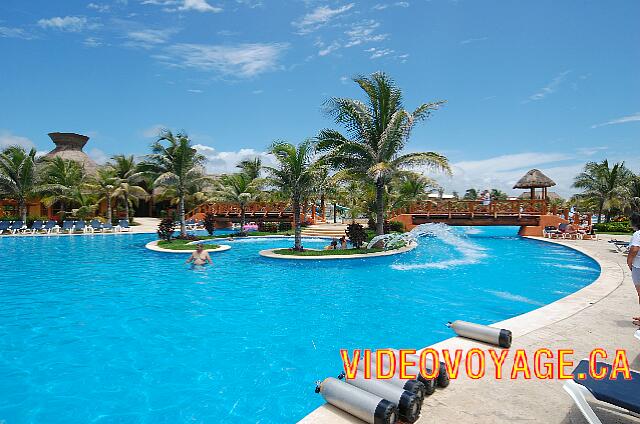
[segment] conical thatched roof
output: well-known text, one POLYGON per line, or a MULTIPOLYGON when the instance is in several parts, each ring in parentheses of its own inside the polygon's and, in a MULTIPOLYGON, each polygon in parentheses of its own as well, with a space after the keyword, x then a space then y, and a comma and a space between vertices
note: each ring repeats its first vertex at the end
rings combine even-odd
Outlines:
POLYGON ((515 189, 522 189, 539 188, 555 186, 556 183, 537 169, 532 169, 525 174, 513 187, 515 189))
POLYGON ((87 174, 92 175, 96 173, 98 166, 82 149, 89 139, 89 137, 74 133, 59 133, 57 132, 48 134, 56 146, 53 150, 45 155, 46 158, 60 157, 64 159, 76 161, 83 165, 87 174))

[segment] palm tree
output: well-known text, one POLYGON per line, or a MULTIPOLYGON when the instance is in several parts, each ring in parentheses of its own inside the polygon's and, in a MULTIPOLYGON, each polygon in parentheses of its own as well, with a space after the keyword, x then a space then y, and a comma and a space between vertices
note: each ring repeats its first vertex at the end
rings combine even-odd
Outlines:
POLYGON ((74 194, 84 183, 86 179, 86 174, 83 166, 79 163, 75 161, 61 158, 62 157, 56 157, 46 160, 43 172, 44 182, 58 188, 48 193, 45 193, 45 197, 42 198, 42 202, 49 207, 56 203, 59 203, 60 209, 64 214, 66 211, 67 206, 73 206, 74 202, 74 194))
POLYGON ((471 188, 466 190, 464 195, 463 196, 463 200, 477 200, 478 198, 478 192, 475 188, 471 188))
POLYGON ((492 200, 506 200, 508 199, 508 195, 504 192, 499 189, 490 189, 490 195, 492 200))
POLYGON ((414 172, 402 172, 393 180, 391 185, 392 189, 391 191, 394 195, 393 209, 407 207, 412 204, 429 200, 429 193, 433 192, 437 187, 434 181, 429 178, 414 172))
POLYGON ((292 203, 295 237, 294 250, 301 250, 301 227, 300 223, 301 205, 305 199, 314 192, 314 183, 317 171, 316 166, 313 162, 314 150, 311 141, 307 140, 297 146, 281 141, 273 143, 268 152, 275 157, 278 167, 265 167, 270 176, 267 181, 272 185, 288 195, 292 203))
POLYGON ((181 236, 186 236, 185 213, 185 198, 189 186, 206 179, 203 168, 205 157, 197 152, 191 145, 189 137, 184 133, 173 134, 170 130, 163 130, 158 139, 151 147, 152 152, 140 166, 141 171, 154 177, 154 186, 166 188, 175 190, 178 200, 179 208, 180 230, 181 236))
POLYGON ((55 186, 48 186, 41 181, 37 173, 36 158, 36 150, 32 148, 28 152, 22 146, 9 146, 0 153, 0 194, 5 197, 16 201, 18 205, 20 217, 24 223, 27 219, 27 202, 33 200, 45 190, 52 190, 56 188, 55 186))
POLYGON ((251 180, 259 179, 262 167, 262 161, 258 156, 253 159, 249 159, 243 160, 236 165, 236 167, 241 169, 241 172, 247 175, 251 180))
POLYGON ((599 163, 595 162, 588 162, 581 173, 575 177, 573 187, 578 188, 584 191, 576 196, 577 199, 595 208, 598 213, 598 217, 597 222, 600 223, 603 212, 605 212, 607 223, 610 219, 610 210, 620 206, 621 200, 626 198, 629 192, 629 188, 634 174, 624 166, 624 162, 615 163, 612 168, 606 159, 599 163))
POLYGON ((130 219, 129 208, 130 204, 137 206, 139 199, 146 199, 149 195, 145 189, 139 185, 144 179, 144 174, 140 172, 137 166, 133 155, 126 156, 124 155, 117 155, 112 157, 113 163, 108 164, 113 169, 118 180, 118 184, 112 195, 116 198, 121 198, 123 201, 126 219, 130 219))
POLYGON ((248 174, 243 172, 227 175, 223 175, 220 179, 220 188, 214 192, 214 200, 228 202, 236 204, 240 207, 240 231, 243 232, 245 224, 245 210, 248 204, 256 199, 259 193, 256 186, 257 179, 252 178, 254 173, 248 174))
POLYGON ((640 175, 635 175, 630 185, 629 190, 629 204, 630 212, 640 212, 640 175))
POLYGON ((87 182, 86 187, 92 192, 96 193, 99 197, 98 202, 105 201, 107 206, 106 215, 107 222, 112 222, 112 199, 114 196, 114 192, 119 181, 115 174, 115 170, 109 166, 98 168, 96 175, 87 182))
POLYGON ((317 150, 324 153, 322 160, 336 169, 349 169, 352 173, 365 176, 375 184, 376 194, 376 234, 383 234, 384 213, 385 209, 384 200, 385 189, 391 177, 402 168, 420 165, 439 170, 450 172, 447 158, 434 152, 400 154, 408 141, 413 126, 418 122, 425 119, 444 102, 440 101, 422 104, 411 113, 402 108, 402 92, 386 74, 377 72, 368 77, 361 76, 353 79, 366 93, 368 104, 355 99, 333 98, 328 103, 328 113, 334 117, 336 123, 346 126, 347 136, 335 130, 325 129, 318 135, 317 150))

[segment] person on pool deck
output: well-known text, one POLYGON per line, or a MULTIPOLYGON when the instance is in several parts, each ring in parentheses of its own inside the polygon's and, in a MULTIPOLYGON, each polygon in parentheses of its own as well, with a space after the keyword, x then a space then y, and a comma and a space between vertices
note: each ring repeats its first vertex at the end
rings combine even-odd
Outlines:
POLYGON ((199 265, 212 264, 212 261, 208 252, 205 251, 202 243, 198 243, 196 247, 196 251, 192 253, 186 263, 193 263, 193 265, 199 265))
MULTIPOLYGON (((627 258, 627 263, 632 274, 632 280, 635 286, 635 288, 638 294, 639 302, 640 304, 640 214, 636 213, 633 213, 630 218, 630 225, 635 231, 629 244, 629 252, 627 258)), ((633 317, 633 321, 635 325, 640 326, 640 316, 633 317)))
POLYGON ((341 250, 346 250, 347 248, 347 244, 346 237, 344 235, 340 238, 339 243, 340 241, 340 246, 341 250))

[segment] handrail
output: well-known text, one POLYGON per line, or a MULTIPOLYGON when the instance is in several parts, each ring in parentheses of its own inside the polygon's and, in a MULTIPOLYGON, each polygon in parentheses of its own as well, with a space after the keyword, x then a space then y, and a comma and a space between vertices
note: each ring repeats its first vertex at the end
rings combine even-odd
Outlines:
POLYGON ((412 204, 407 207, 398 209, 392 211, 391 216, 395 216, 408 213, 410 214, 433 215, 446 215, 449 217, 463 215, 473 217, 477 215, 507 216, 522 215, 545 215, 549 212, 547 201, 539 199, 519 199, 517 200, 493 200, 486 204, 481 200, 432 200, 424 202, 419 202, 412 204))

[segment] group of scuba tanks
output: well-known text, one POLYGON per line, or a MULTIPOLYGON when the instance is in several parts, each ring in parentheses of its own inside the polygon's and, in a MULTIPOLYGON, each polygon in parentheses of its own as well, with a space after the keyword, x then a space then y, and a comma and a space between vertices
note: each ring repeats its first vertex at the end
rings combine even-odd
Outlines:
MULTIPOLYGON (((344 378, 346 374, 342 373, 336 378, 328 377, 316 386, 316 393, 320 393, 327 402, 369 424, 394 424, 398 422, 413 423, 419 418, 424 398, 434 393, 437 387, 445 389, 450 383, 445 364, 440 362, 438 373, 433 379, 424 378, 417 366, 407 366, 406 373, 417 376, 415 380, 401 379, 398 368, 392 378, 381 380, 363 377, 364 363, 360 361, 357 366, 358 370, 354 378, 344 378)), ((446 324, 460 336, 507 348, 511 346, 512 336, 511 331, 462 321, 456 321, 446 324)), ((434 369, 433 359, 425 358, 426 369, 430 372, 434 369)), ((406 359, 417 364, 420 358, 416 355, 407 355, 406 359)), ((392 350, 396 363, 400 360, 400 351, 392 350)), ((390 370, 383 364, 383 373, 388 374, 390 370)), ((372 358, 371 369, 375 367, 374 359, 372 358)))

